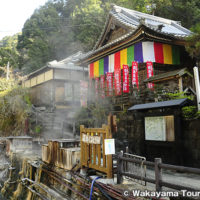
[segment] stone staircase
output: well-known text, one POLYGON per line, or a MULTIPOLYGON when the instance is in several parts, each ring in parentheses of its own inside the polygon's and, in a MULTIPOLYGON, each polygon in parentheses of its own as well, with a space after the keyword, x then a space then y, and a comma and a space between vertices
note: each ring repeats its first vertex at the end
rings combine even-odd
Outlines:
POLYGON ((68 138, 73 138, 73 132, 71 128, 68 127, 70 126, 72 127, 73 120, 68 118, 68 116, 71 111, 69 108, 54 108, 56 109, 52 111, 48 110, 38 111, 37 114, 38 123, 42 124, 42 137, 46 139, 45 140, 51 139, 68 138))

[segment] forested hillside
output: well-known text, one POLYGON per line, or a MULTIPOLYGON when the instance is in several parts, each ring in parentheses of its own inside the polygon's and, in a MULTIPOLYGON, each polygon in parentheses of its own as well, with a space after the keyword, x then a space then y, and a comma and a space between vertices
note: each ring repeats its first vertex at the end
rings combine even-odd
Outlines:
POLYGON ((164 17, 178 21, 181 21, 183 26, 190 28, 198 23, 200 18, 200 1, 198 0, 187 1, 183 0, 49 0, 45 5, 35 11, 32 16, 28 19, 24 25, 22 32, 18 37, 14 36, 9 38, 5 38, 1 43, 0 56, 0 65, 5 66, 8 60, 12 59, 11 65, 22 69, 24 73, 28 73, 37 69, 45 65, 45 63, 49 61, 62 59, 80 50, 85 51, 91 50, 99 36, 103 28, 109 10, 112 3, 121 6, 152 14, 153 13, 158 16, 164 17))

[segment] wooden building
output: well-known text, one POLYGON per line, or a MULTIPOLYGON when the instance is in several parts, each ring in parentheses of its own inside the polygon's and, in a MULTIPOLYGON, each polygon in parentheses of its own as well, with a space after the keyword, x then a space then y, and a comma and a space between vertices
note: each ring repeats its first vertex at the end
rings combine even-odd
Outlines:
POLYGON ((176 88, 181 92, 185 90, 189 87, 194 88, 192 70, 194 63, 185 50, 185 38, 191 34, 189 30, 181 26, 180 22, 175 21, 147 14, 114 5, 105 24, 105 26, 99 39, 93 49, 93 50, 81 56, 78 63, 89 67, 89 77, 94 81, 93 85, 97 85, 98 93, 101 94, 100 90, 105 90, 107 96, 113 96, 116 98, 112 98, 113 104, 120 105, 122 109, 127 104, 132 105, 136 103, 132 97, 133 91, 133 87, 136 86, 141 93, 146 88, 152 89, 156 87, 156 84, 163 84, 163 88, 166 89, 165 84, 169 85, 168 89, 171 88, 169 92, 173 92, 176 88), (129 75, 128 78, 128 83, 124 81, 124 65, 128 66, 129 75), (111 88, 108 88, 108 76, 112 78, 111 88), (104 87, 99 84, 100 81, 105 82, 104 87), (125 91, 124 88, 128 84, 129 88, 125 91), (137 70, 133 69, 137 64, 137 70), (120 79, 118 74, 121 70, 120 79), (111 89, 111 93, 107 91, 111 89))
MULTIPOLYGON (((159 106, 159 102, 155 104, 156 99, 155 94, 159 86, 162 93, 192 91, 195 95, 194 86, 193 73, 194 61, 185 50, 186 38, 191 35, 191 31, 181 26, 180 22, 143 13, 114 5, 111 10, 100 37, 92 51, 82 55, 79 60, 79 64, 88 66, 89 70, 89 76, 93 83, 94 93, 93 98, 95 101, 104 95, 108 99, 113 106, 113 111, 120 119, 117 124, 118 130, 114 136, 119 146, 125 149, 125 145, 129 146, 130 152, 139 155, 145 155, 149 158, 161 156, 166 162, 179 163, 181 152, 182 139, 181 126, 181 109, 183 105, 181 100, 175 107, 172 102, 168 107, 166 102, 165 112, 159 106), (156 119, 163 122, 162 126, 166 125, 168 131, 168 126, 173 126, 172 131, 161 141, 157 141, 155 137, 150 140, 145 140, 145 115, 147 123, 151 123, 151 119, 156 119), (149 106, 149 109, 145 109, 135 115, 125 111, 130 107, 139 104, 144 106, 149 106), (151 103, 158 105, 155 109, 151 109, 151 103), (174 152, 172 160, 170 157, 174 152)), ((182 102, 187 102, 187 99, 182 102)))
POLYGON ((28 74, 26 79, 23 84, 26 87, 30 87, 32 103, 37 106, 47 106, 70 105, 80 105, 80 80, 84 80, 88 73, 87 69, 77 66, 73 63, 81 53, 79 52, 59 62, 55 61, 50 62, 45 66, 40 69, 28 74))

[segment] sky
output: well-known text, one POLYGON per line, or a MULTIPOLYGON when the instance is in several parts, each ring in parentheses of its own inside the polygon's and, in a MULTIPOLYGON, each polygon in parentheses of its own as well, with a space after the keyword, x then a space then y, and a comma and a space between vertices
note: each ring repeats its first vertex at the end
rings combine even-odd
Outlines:
POLYGON ((22 29, 24 24, 29 17, 33 14, 34 10, 45 4, 48 0, 0 0, 0 39, 8 35, 10 36, 15 34, 16 33, 21 32, 22 29))

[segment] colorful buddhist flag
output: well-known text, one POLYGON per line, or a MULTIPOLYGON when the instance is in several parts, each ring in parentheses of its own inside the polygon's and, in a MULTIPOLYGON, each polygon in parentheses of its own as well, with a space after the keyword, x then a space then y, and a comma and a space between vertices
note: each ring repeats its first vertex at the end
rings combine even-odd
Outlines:
POLYGON ((132 66, 132 62, 134 61, 134 46, 131 46, 127 48, 127 64, 128 66, 132 66))
POLYGON ((109 72, 114 72, 114 67, 115 65, 114 56, 115 58, 114 54, 110 54, 112 55, 109 55, 109 72))
POLYGON ((104 76, 108 71, 109 73, 109 57, 107 55, 104 59, 104 76))
POLYGON ((180 48, 177 46, 172 46, 172 54, 173 58, 172 56, 173 64, 175 64, 179 65, 180 63, 180 48))
POLYGON ((163 50, 164 60, 164 64, 172 64, 172 46, 167 44, 163 44, 163 50))
POLYGON ((99 61, 95 61, 97 62, 94 62, 94 77, 99 77, 99 61))
POLYGON ((99 62, 99 76, 104 75, 104 59, 100 59, 99 62))
POLYGON ((154 43, 152 42, 142 42, 143 56, 143 62, 152 61, 150 62, 155 62, 154 46, 154 43))
POLYGON ((154 47, 155 61, 156 63, 160 63, 163 64, 164 62, 163 49, 163 45, 160 43, 154 42, 154 47))
POLYGON ((127 65, 127 47, 126 49, 122 49, 120 52, 120 64, 122 70, 123 66, 123 65, 127 65))
POLYGON ((121 69, 120 64, 120 50, 118 53, 117 51, 114 55, 114 70, 121 69))
POLYGON ((89 66, 89 77, 92 78, 94 77, 94 63, 91 63, 89 66))
POLYGON ((143 63, 143 55, 142 42, 138 42, 140 43, 136 43, 134 46, 134 60, 138 62, 139 63, 143 63))

